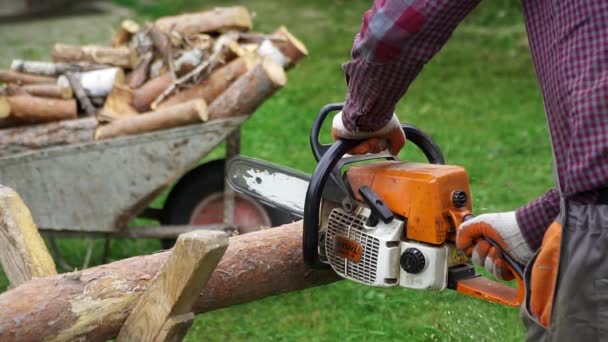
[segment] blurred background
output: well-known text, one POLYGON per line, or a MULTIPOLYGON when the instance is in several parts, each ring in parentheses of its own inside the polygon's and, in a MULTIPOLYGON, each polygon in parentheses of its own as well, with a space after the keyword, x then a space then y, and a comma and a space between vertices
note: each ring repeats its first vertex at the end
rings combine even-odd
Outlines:
MULTIPOLYGON (((397 108, 398 118, 421 128, 432 136, 442 149, 448 163, 464 166, 469 171, 475 215, 487 212, 513 210, 542 194, 552 186, 550 146, 543 111, 542 101, 530 57, 519 2, 514 0, 495 0, 483 3, 463 22, 447 45, 424 69, 397 108)), ((167 0, 64 1, 20 1, 0 0, 0 68, 8 68, 13 58, 50 60, 49 52, 55 42, 82 44, 110 42, 114 30, 123 19, 131 17, 141 21, 167 15, 231 5, 243 5, 255 12, 254 31, 269 32, 283 24, 308 46, 310 57, 289 73, 287 86, 267 101, 243 127, 242 154, 284 165, 310 173, 315 165, 308 144, 308 131, 317 112, 325 103, 344 101, 345 85, 341 64, 348 60, 353 38, 360 26, 363 12, 371 6, 371 1, 310 0, 306 1, 284 0, 216 1, 167 0)), ((517 309, 507 308, 458 295, 452 292, 430 293, 399 289, 381 290, 344 281, 332 285, 279 296, 202 315, 197 318, 187 338, 192 341, 204 339, 213 341, 286 340, 327 341, 331 340, 482 341, 488 340, 519 341, 525 335, 517 309)), ((160 242, 153 240, 111 240, 108 261, 160 250, 160 242)), ((62 241, 61 247, 67 259, 77 262, 87 250, 84 242, 75 239, 62 241)), ((401 158, 419 160, 421 156, 407 146, 401 158)), ((220 147, 205 160, 221 157, 224 150, 220 147)), ((0 292, 9 285, 4 275, 0 275, 0 292)), ((93 263, 100 263, 101 255, 93 254, 93 263)), ((163 195, 155 201, 160 207, 164 199, 163 195)))

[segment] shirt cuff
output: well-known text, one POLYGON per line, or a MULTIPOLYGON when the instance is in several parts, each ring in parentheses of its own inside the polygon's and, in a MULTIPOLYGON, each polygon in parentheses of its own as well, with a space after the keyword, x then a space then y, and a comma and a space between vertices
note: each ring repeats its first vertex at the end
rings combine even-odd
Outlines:
POLYGON ((545 232, 558 215, 560 211, 560 195, 558 190, 554 188, 549 191, 537 199, 517 209, 516 214, 516 218, 521 231, 531 249, 535 251, 540 248, 545 232))

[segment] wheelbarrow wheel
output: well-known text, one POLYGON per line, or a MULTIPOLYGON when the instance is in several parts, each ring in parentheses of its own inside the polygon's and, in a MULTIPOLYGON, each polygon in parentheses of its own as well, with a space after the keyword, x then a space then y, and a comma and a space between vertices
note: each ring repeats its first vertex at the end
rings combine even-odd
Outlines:
MULTIPOLYGON (((163 209, 162 223, 168 225, 190 225, 223 224, 224 208, 225 159, 219 159, 201 165, 184 175, 174 187, 168 196, 163 209)), ((235 210, 234 219, 239 234, 243 234, 258 230, 263 227, 271 227, 291 222, 290 216, 278 210, 264 205, 247 196, 240 194, 235 194, 235 210)), ((163 248, 171 248, 176 240, 171 239, 162 240, 163 248)))

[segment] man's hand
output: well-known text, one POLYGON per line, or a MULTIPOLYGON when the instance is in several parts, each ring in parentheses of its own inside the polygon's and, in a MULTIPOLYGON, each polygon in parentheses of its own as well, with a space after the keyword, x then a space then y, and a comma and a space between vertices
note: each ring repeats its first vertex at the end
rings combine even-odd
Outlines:
POLYGON ((492 240, 502 247, 502 249, 517 261, 524 265, 531 259, 533 253, 522 234, 519 227, 514 212, 501 213, 483 214, 461 224, 458 230, 456 242, 456 246, 472 258, 473 262, 484 267, 498 279, 505 280, 512 280, 515 276, 508 270, 506 261, 503 257, 501 252, 487 241, 481 238, 486 237, 492 240))
POLYGON ((394 115, 386 126, 376 131, 372 132, 364 132, 354 133, 347 130, 342 121, 342 111, 333 118, 332 133, 334 139, 347 139, 364 140, 358 145, 348 152, 351 154, 355 154, 378 153, 387 150, 393 155, 397 155, 405 144, 406 138, 398 118, 394 115))

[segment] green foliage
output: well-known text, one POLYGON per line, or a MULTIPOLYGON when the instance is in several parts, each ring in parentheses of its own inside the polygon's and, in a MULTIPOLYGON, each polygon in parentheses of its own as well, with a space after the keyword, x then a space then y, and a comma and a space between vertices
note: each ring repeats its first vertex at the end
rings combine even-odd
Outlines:
MULTIPOLYGON (((448 163, 466 166, 470 177, 475 213, 514 209, 540 195, 552 185, 550 148, 541 99, 526 43, 519 2, 507 0, 484 2, 458 29, 451 40, 432 62, 427 65, 396 110, 400 118, 429 132, 442 148, 448 163)), ((463 340, 522 340, 524 332, 516 309, 502 307, 446 291, 439 293, 419 292, 402 289, 375 289, 348 282, 278 296, 255 302, 209 313, 199 316, 188 336, 188 340, 236 341, 287 340, 325 341, 338 340, 426 341, 463 340)), ((308 146, 308 132, 312 121, 320 107, 329 102, 342 101, 346 90, 341 64, 348 59, 353 37, 359 28, 362 14, 370 5, 370 1, 342 1, 336 0, 282 1, 254 0, 198 2, 186 0, 160 1, 114 0, 136 8, 143 17, 154 17, 196 9, 235 4, 245 5, 256 13, 255 28, 266 33, 283 24, 304 41, 310 50, 310 57, 289 73, 288 85, 263 105, 243 127, 242 153, 309 172, 315 165, 308 146)), ((112 241, 111 259, 152 252, 160 247, 156 242, 112 241)), ((403 157, 420 159, 408 145, 403 157)), ((215 157, 222 156, 219 149, 211 153, 215 157)))

